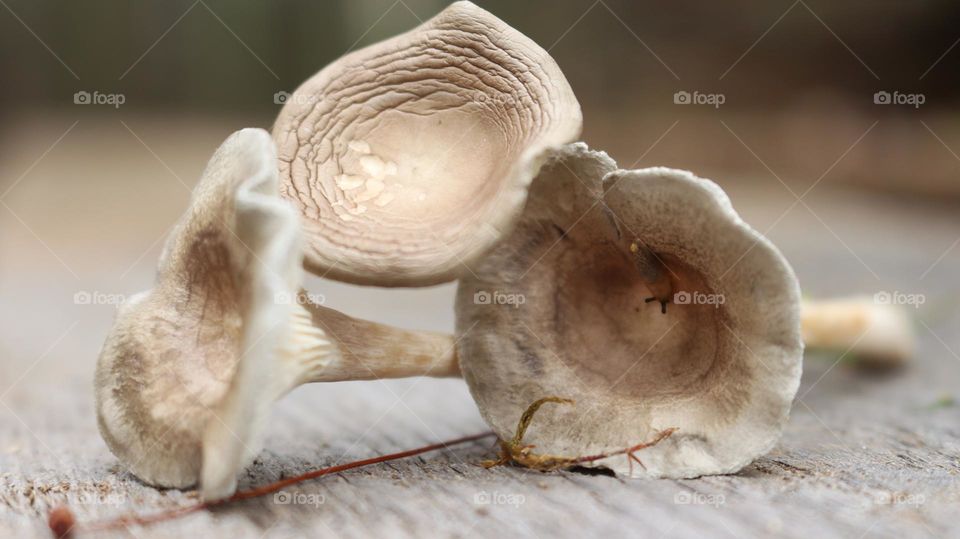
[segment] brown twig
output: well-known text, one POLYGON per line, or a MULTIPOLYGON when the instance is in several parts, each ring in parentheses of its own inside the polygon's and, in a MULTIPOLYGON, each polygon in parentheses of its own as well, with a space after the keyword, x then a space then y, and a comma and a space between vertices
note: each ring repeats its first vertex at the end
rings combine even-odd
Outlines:
POLYGON ((65 507, 58 507, 49 512, 48 525, 57 538, 66 538, 77 532, 97 532, 121 529, 131 525, 143 526, 180 517, 191 513, 261 496, 276 492, 288 486, 312 479, 356 468, 399 459, 470 442, 493 436, 494 432, 485 432, 395 453, 384 455, 319 469, 254 488, 238 492, 228 498, 202 502, 149 515, 134 514, 107 520, 77 524, 70 510, 65 507))
POLYGON ((536 401, 529 406, 522 415, 515 434, 510 441, 499 440, 501 450, 500 457, 496 460, 483 461, 482 465, 487 468, 508 464, 512 464, 545 472, 570 468, 619 455, 627 455, 631 473, 634 461, 645 469, 642 462, 634 453, 640 450, 656 445, 673 434, 678 429, 669 428, 657 433, 653 440, 617 450, 588 456, 570 457, 532 453, 533 445, 523 445, 523 438, 535 414, 544 403, 574 404, 574 400, 555 397, 546 397, 536 401))

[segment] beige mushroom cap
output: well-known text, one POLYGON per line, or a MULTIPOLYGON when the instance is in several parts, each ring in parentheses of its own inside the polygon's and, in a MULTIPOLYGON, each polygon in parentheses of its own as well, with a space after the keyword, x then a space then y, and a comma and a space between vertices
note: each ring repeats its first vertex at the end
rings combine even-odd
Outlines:
POLYGON ((523 206, 528 186, 550 150, 577 139, 582 123, 580 107, 562 72, 550 55, 530 39, 469 1, 457 2, 412 31, 344 56, 309 79, 287 100, 273 128, 281 162, 282 194, 301 211, 306 240, 306 266, 313 272, 347 282, 385 286, 423 286, 453 280, 508 232, 523 206))
POLYGON ((275 154, 270 136, 263 130, 249 129, 234 133, 215 153, 192 197, 191 208, 179 222, 164 248, 155 287, 122 307, 102 350, 96 373, 96 395, 99 427, 108 446, 134 474, 150 484, 183 488, 197 483, 202 462, 201 439, 209 423, 230 421, 234 444, 250 458, 259 448, 258 438, 268 401, 246 394, 243 400, 253 403, 265 402, 264 407, 243 409, 247 420, 238 422, 219 416, 220 405, 232 386, 258 376, 264 383, 246 390, 276 394, 286 389, 290 380, 279 380, 261 372, 287 334, 293 302, 276 301, 276 294, 295 294, 300 280, 300 250, 295 213, 270 191, 276 189, 275 154))
POLYGON ((152 485, 183 488, 200 483, 206 499, 228 496, 236 489, 236 474, 252 460, 262 445, 262 432, 273 401, 304 382, 426 375, 451 376, 458 374, 451 336, 401 330, 353 318, 311 303, 300 289, 302 260, 299 222, 295 210, 278 195, 277 161, 272 139, 264 129, 246 129, 233 134, 215 153, 192 197, 191 205, 166 242, 155 286, 123 306, 101 352, 97 367, 95 395, 100 431, 110 449, 132 473, 152 485))
POLYGON ((232 135, 215 153, 192 197, 191 206, 167 241, 159 266, 156 286, 122 307, 100 355, 96 377, 97 411, 101 434, 114 453, 137 476, 151 484, 182 488, 198 483, 202 461, 201 439, 209 423, 221 423, 232 431, 228 446, 250 460, 259 448, 259 436, 269 402, 253 393, 279 394, 291 383, 265 372, 278 347, 287 337, 293 301, 277 301, 277 294, 295 294, 300 281, 300 248, 296 214, 277 196, 276 157, 268 132, 249 128, 232 135), (222 408, 222 402, 234 384, 244 385, 244 394, 235 404, 235 411, 222 408), (234 412, 243 412, 244 421, 233 421, 234 412), (261 383, 247 386, 251 379, 259 379, 261 383))
POLYGON ((524 440, 540 453, 573 456, 612 451, 649 440, 659 431, 673 427, 680 429, 659 444, 638 453, 646 467, 631 466, 624 456, 600 460, 600 465, 636 476, 681 478, 735 472, 772 447, 781 433, 800 380, 803 347, 799 329, 800 290, 792 270, 773 245, 741 220, 718 185, 683 171, 661 168, 621 171, 607 155, 574 143, 549 162, 533 182, 527 208, 511 236, 460 282, 457 300, 458 353, 463 373, 484 418, 503 440, 510 438, 525 407, 545 396, 574 398, 577 405, 542 408, 524 440), (665 314, 658 303, 647 303, 648 298, 665 301, 665 314))

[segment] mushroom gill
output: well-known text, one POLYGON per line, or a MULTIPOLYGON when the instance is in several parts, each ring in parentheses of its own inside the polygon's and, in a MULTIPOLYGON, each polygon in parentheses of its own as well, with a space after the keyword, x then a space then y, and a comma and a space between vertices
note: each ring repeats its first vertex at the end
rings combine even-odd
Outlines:
POLYGON ((491 14, 469 2, 461 0, 412 31, 344 56, 317 73, 291 95, 276 120, 273 133, 279 149, 282 194, 300 210, 306 238, 305 264, 311 271, 348 282, 386 286, 423 286, 452 280, 507 232, 524 203, 527 188, 549 150, 577 139, 582 121, 579 105, 560 69, 544 49, 491 14))

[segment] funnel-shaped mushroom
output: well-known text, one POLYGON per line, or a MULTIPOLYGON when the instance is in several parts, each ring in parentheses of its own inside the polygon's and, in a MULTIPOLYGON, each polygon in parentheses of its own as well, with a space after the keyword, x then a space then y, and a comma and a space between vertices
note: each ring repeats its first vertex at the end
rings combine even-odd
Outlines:
POLYGON ((508 232, 524 204, 528 187, 549 151, 577 139, 582 122, 579 104, 557 64, 541 47, 491 14, 469 2, 461 0, 412 31, 342 57, 309 79, 288 99, 276 121, 273 134, 279 148, 282 194, 300 210, 305 236, 305 263, 310 271, 347 282, 385 286, 422 286, 451 280, 508 232))
POLYGON ((277 163, 273 143, 267 131, 250 129, 233 134, 214 155, 194 193, 190 207, 166 243, 155 287, 124 304, 100 355, 96 376, 96 401, 100 431, 111 450, 139 478, 154 485, 183 488, 201 482, 205 498, 228 496, 235 489, 236 473, 253 458, 261 446, 261 433, 272 401, 304 382, 428 375, 449 376, 458 374, 451 336, 399 330, 353 318, 310 303, 300 289, 302 260, 297 212, 278 196, 277 163))
POLYGON ((663 168, 622 171, 604 154, 575 143, 549 162, 533 182, 526 210, 511 236, 461 280, 457 299, 458 354, 463 373, 483 416, 503 440, 510 439, 520 417, 529 404, 548 395, 572 398, 577 405, 542 408, 523 442, 535 445, 537 453, 573 456, 608 452, 653 439, 658 432, 677 427, 673 435, 642 452, 643 469, 622 456, 598 462, 616 471, 641 476, 680 478, 737 471, 773 446, 785 422, 800 379, 803 346, 800 339, 799 290, 794 273, 773 245, 741 220, 720 187, 687 172, 663 168))

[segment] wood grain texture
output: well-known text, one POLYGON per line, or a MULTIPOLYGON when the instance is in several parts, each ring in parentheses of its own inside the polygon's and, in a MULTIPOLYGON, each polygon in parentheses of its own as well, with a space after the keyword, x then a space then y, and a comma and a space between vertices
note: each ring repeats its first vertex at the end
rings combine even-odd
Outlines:
MULTIPOLYGON (((686 480, 630 480, 565 472, 545 474, 512 468, 482 469, 476 463, 492 454, 490 443, 477 443, 312 481, 284 491, 288 498, 267 497, 149 527, 129 529, 114 535, 141 538, 227 536, 235 539, 269 537, 682 537, 960 537, 957 517, 960 498, 960 405, 933 405, 941 396, 960 397, 960 313, 958 308, 960 248, 946 251, 960 234, 957 206, 928 204, 817 188, 806 201, 815 214, 800 206, 778 220, 794 200, 774 179, 725 186, 744 217, 778 244, 795 267, 807 294, 818 296, 885 290, 927 294, 927 303, 916 311, 920 352, 910 369, 886 375, 864 375, 834 357, 810 357, 787 431, 775 450, 737 475, 686 480)), ((44 537, 47 510, 68 502, 81 520, 173 507, 192 502, 191 493, 147 488, 121 469, 95 430, 91 383, 97 350, 113 316, 111 305, 76 305, 72 296, 80 290, 129 294, 150 285, 157 250, 149 245, 183 209, 184 191, 159 165, 145 172, 152 182, 165 183, 169 197, 157 197, 137 240, 119 241, 134 233, 126 227, 98 225, 94 217, 69 223, 51 223, 43 217, 75 200, 58 200, 37 207, 31 204, 56 176, 70 170, 71 160, 47 163, 7 201, 72 271, 68 271, 12 215, 0 211, 0 337, 0 537, 44 537), (84 240, 94 251, 75 247, 84 240)), ((409 448, 486 429, 461 380, 407 380, 316 385, 300 388, 276 406, 265 449, 241 480, 241 488, 331 464, 409 448)), ((415 328, 449 331, 452 327, 452 286, 406 291, 364 289, 311 280, 309 288, 325 295, 326 304, 354 315, 415 328)), ((109 171, 98 185, 92 163, 76 172, 94 193, 123 171, 109 171)), ((199 157, 169 158, 171 149, 159 143, 155 149, 178 170, 199 170, 199 157)), ((117 127, 117 151, 144 152, 137 141, 117 127)), ((214 137, 200 134, 202 150, 215 145, 214 137)), ((154 143, 153 133, 144 128, 143 139, 154 143)))

